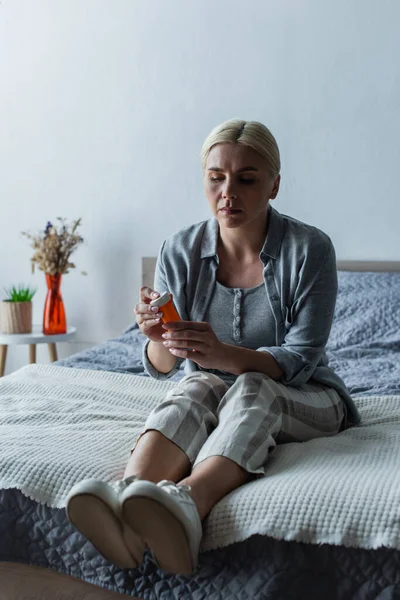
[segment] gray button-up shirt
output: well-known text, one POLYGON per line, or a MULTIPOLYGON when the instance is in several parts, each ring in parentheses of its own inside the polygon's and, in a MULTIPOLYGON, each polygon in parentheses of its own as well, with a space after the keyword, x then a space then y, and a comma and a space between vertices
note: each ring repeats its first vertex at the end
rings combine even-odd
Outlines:
MULTIPOLYGON (((355 424, 360 423, 360 416, 342 379, 329 367, 325 348, 332 325, 338 287, 335 250, 329 236, 317 228, 280 213, 269 205, 268 210, 268 231, 260 256, 264 269, 265 290, 275 321, 275 345, 259 347, 257 351, 270 352, 284 372, 280 382, 289 386, 299 386, 310 379, 335 389, 343 398, 348 409, 347 416, 349 422, 355 424)), ((166 239, 160 248, 156 267, 154 287, 158 292, 171 291, 178 312, 183 320, 203 321, 216 284, 216 273, 219 261, 217 251, 219 224, 217 218, 213 217, 207 220, 184 228, 166 239)), ((176 373, 184 359, 177 359, 175 366, 169 373, 163 374, 154 369, 147 357, 147 340, 143 350, 143 363, 148 375, 158 379, 167 379, 176 373)), ((185 374, 197 371, 200 367, 193 361, 186 359, 185 374)))
MULTIPOLYGON (((275 320, 266 295, 264 281, 259 285, 249 288, 229 288, 217 281, 204 320, 209 323, 220 342, 255 350, 262 346, 270 346, 275 344, 275 320)), ((216 369, 199 367, 201 370, 214 373, 231 385, 236 381, 237 375, 216 369)))

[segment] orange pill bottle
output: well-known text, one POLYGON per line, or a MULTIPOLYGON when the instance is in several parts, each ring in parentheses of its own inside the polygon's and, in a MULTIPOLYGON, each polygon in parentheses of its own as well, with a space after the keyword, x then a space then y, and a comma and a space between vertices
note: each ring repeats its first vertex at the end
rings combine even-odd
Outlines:
POLYGON ((161 319, 164 324, 170 321, 180 321, 181 319, 173 303, 173 298, 171 293, 165 292, 156 299, 151 301, 149 305, 158 307, 162 311, 163 315, 161 319))

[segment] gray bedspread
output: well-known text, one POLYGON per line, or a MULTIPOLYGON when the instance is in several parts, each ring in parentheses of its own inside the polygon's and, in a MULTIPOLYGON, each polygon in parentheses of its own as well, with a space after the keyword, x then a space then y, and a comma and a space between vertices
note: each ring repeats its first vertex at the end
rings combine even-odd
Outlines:
MULTIPOLYGON (((314 545, 276 540, 268 537, 255 536, 241 543, 202 554, 198 571, 192 578, 171 576, 157 569, 149 554, 138 571, 123 571, 107 563, 67 521, 64 511, 40 505, 15 490, 0 490, 0 561, 17 561, 49 567, 116 591, 148 600, 169 599, 254 599, 281 600, 286 599, 363 600, 400 598, 400 552, 387 548, 366 550, 327 545, 314 545)), ((339 291, 334 321, 327 349, 331 365, 342 377, 353 395, 400 395, 400 274, 352 273, 339 272, 339 291)), ((54 364, 66 367, 106 370, 144 375, 140 355, 144 338, 133 324, 123 335, 54 364)), ((181 371, 173 379, 180 379, 181 371)))
POLYGON ((157 569, 148 553, 138 570, 121 570, 106 562, 66 520, 64 511, 40 505, 13 490, 2 490, 0 494, 0 521, 2 532, 0 539, 0 561, 5 560, 28 563, 51 568, 112 590, 148 600, 359 600, 392 600, 400 598, 400 552, 384 548, 374 551, 327 545, 314 545, 276 540, 270 537, 254 536, 244 542, 204 553, 200 557, 199 570, 193 577, 171 576, 157 569))

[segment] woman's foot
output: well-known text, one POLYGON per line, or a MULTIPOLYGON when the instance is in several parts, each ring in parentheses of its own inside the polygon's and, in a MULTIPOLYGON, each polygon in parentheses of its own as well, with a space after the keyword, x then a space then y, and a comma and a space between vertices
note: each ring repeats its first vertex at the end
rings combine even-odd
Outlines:
POLYGON ((133 483, 126 488, 121 496, 122 518, 125 523, 142 538, 152 551, 154 557, 160 568, 170 573, 183 574, 192 574, 197 565, 198 555, 202 534, 202 526, 198 511, 195 503, 189 494, 190 486, 179 486, 170 481, 162 481, 157 484, 141 480, 133 483))
POLYGON ((67 497, 66 511, 69 520, 93 545, 108 561, 122 568, 135 568, 143 561, 144 544, 141 538, 134 532, 125 527, 121 519, 121 506, 120 497, 122 492, 138 478, 132 477, 112 483, 91 479, 84 480, 74 485, 67 497))

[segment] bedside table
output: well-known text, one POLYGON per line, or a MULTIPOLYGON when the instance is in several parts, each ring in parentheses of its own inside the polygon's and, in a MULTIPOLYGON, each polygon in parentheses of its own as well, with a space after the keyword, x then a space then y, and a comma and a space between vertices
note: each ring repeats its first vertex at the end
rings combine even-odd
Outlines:
POLYGON ((0 378, 4 375, 5 369, 8 346, 15 345, 25 344, 29 345, 29 355, 30 363, 32 364, 36 362, 36 344, 46 343, 48 346, 50 359, 51 363, 57 360, 57 352, 56 343, 71 340, 75 337, 76 331, 76 327, 71 326, 67 328, 67 333, 63 334, 47 335, 43 334, 41 325, 33 325, 32 333, 26 334, 8 334, 0 333, 0 378))

